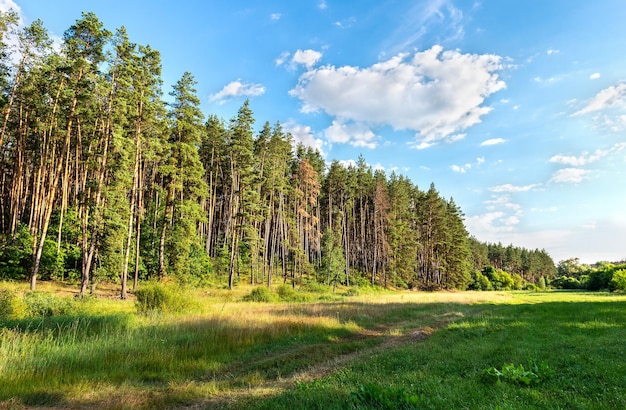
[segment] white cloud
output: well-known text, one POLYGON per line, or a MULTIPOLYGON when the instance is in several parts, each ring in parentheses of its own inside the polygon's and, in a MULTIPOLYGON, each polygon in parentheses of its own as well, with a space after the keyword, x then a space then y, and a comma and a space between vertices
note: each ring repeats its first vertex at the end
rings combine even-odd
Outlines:
POLYGON ((519 192, 524 192, 529 191, 539 186, 539 184, 533 184, 521 186, 518 186, 510 184, 505 184, 496 186, 489 188, 489 191, 496 192, 506 192, 510 193, 519 192))
POLYGON ((418 2, 404 2, 411 5, 403 12, 404 18, 397 22, 395 31, 387 39, 382 48, 389 51, 389 55, 392 55, 409 50, 414 49, 417 42, 424 36, 431 32, 437 32, 437 36, 443 43, 461 39, 464 37, 463 16, 462 11, 454 6, 453 1, 449 0, 427 0, 418 2))
POLYGON ((580 156, 567 156, 562 154, 558 154, 550 158, 548 162, 573 166, 583 166, 597 161, 615 152, 620 152, 626 148, 626 143, 617 143, 610 148, 605 150, 598 149, 592 154, 585 152, 580 156))
POLYGON ((573 116, 578 116, 598 111, 615 106, 624 106, 626 97, 626 83, 621 83, 616 86, 612 86, 600 91, 586 106, 572 115, 573 116))
POLYGON ((594 79, 599 79, 601 76, 602 75, 598 72, 591 74, 589 78, 593 80, 594 79))
MULTIPOLYGON (((461 166, 457 165, 452 165, 451 168, 454 172, 465 173, 472 168, 473 164, 469 163, 465 164, 461 166)), ((476 158, 476 166, 479 167, 485 162, 485 158, 483 157, 478 157, 480 158, 476 158)))
POLYGON ((490 146, 504 143, 507 140, 500 138, 495 138, 493 139, 489 139, 484 141, 479 145, 482 146, 490 146))
POLYGON ((279 57, 275 59, 275 62, 276 66, 280 66, 284 64, 289 61, 289 57, 291 56, 291 53, 287 51, 285 51, 281 53, 279 57))
POLYGON ((304 65, 309 71, 321 58, 323 53, 309 49, 305 50, 298 49, 293 55, 287 51, 282 52, 279 57, 275 59, 276 66, 280 66, 288 63, 288 69, 292 70, 296 69, 298 65, 304 65))
POLYGON ((548 49, 546 52, 548 56, 555 54, 559 54, 560 52, 560 50, 556 49, 548 49))
POLYGON ((291 60, 293 64, 297 64, 304 65, 307 69, 311 69, 322 57, 322 53, 309 49, 305 50, 297 50, 294 54, 291 60))
POLYGON ((6 12, 10 10, 11 9, 17 13, 20 18, 20 20, 22 20, 21 13, 21 8, 12 0, 0 0, 0 11, 2 12, 6 12))
POLYGON ((543 208, 531 208, 531 212, 544 213, 551 212, 555 212, 559 210, 561 208, 558 206, 549 206, 551 207, 543 208))
POLYGON ((379 138, 373 133, 369 127, 362 123, 345 123, 338 120, 334 120, 331 126, 325 130, 325 136, 330 142, 341 143, 348 143, 353 146, 360 147, 375 148, 377 144, 376 141, 379 138))
POLYGON ((352 17, 339 21, 337 21, 333 24, 336 26, 343 29, 352 27, 356 21, 356 18, 352 17))
POLYGON ((343 167, 347 169, 352 168, 356 168, 357 166, 357 164, 355 160, 351 159, 347 160, 338 160, 338 163, 343 167))
POLYGON ((286 133, 290 133, 292 135, 295 144, 301 143, 305 146, 314 148, 318 150, 324 155, 325 155, 322 148, 323 147, 323 143, 321 139, 316 139, 312 131, 310 126, 301 125, 292 120, 288 120, 285 124, 282 124, 283 129, 286 133))
POLYGON ((511 232, 515 230, 515 225, 520 222, 518 218, 513 220, 503 212, 488 212, 488 213, 466 217, 465 222, 469 232, 483 236, 487 235, 490 236, 496 233, 511 232))
POLYGON ((582 182, 591 171, 589 170, 578 168, 564 168, 555 172, 549 182, 562 183, 578 183, 582 182))
POLYGON ((319 9, 324 10, 328 8, 327 2, 324 0, 323 0, 319 2, 318 7, 319 9))
POLYGON ((480 122, 482 116, 490 112, 491 108, 483 105, 487 97, 505 87, 505 83, 499 79, 497 72, 502 69, 499 56, 491 55, 462 54, 458 51, 443 51, 442 46, 435 46, 430 49, 413 55, 401 54, 366 68, 347 66, 340 67, 326 66, 310 70, 300 76, 297 86, 289 93, 303 101, 302 112, 309 113, 323 111, 344 123, 348 120, 373 127, 389 125, 398 130, 416 130, 417 148, 425 148, 439 142, 463 137, 460 132, 480 122))
POLYGON ((213 102, 217 102, 219 104, 224 104, 228 100, 235 97, 252 97, 259 96, 265 93, 265 87, 260 84, 242 83, 239 79, 228 84, 219 92, 211 95, 209 99, 213 102))
POLYGON ((274 13, 270 15, 271 20, 274 21, 279 21, 282 16, 282 14, 280 13, 274 13))
MULTIPOLYGON (((516 230, 521 221, 520 219, 524 213, 520 205, 512 202, 510 196, 506 195, 492 195, 490 200, 484 201, 488 212, 467 217, 465 221, 469 232, 478 237, 487 238, 492 238, 499 237, 500 233, 508 235, 516 230)), ((492 239, 481 239, 488 240, 492 241, 492 239)), ((497 242, 501 239, 492 242, 497 242)), ((510 239, 505 240, 510 242, 510 239)))
POLYGON ((466 173, 467 171, 467 170, 471 169, 471 163, 470 165, 469 163, 462 166, 454 165, 451 166, 451 169, 455 172, 462 173, 466 173))

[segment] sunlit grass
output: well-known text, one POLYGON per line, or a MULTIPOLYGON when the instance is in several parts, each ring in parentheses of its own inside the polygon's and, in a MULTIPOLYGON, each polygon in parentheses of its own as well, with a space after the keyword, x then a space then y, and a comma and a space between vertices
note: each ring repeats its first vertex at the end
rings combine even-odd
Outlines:
POLYGON ((493 408, 492 403, 500 402, 511 408, 521 408, 535 402, 544 408, 561 400, 570 404, 580 400, 589 408, 600 408, 601 398, 624 408, 625 394, 613 391, 607 381, 611 378, 617 386, 626 387, 624 364, 616 364, 624 354, 625 295, 578 292, 363 292, 358 296, 326 295, 327 301, 300 303, 257 303, 240 301, 253 288, 248 286, 234 293, 226 289, 193 290, 194 309, 182 315, 137 314, 132 300, 123 301, 110 297, 90 298, 79 316, 36 318, 7 322, 0 331, 0 405, 111 408, 169 408, 192 405, 202 408, 344 408, 349 405, 349 393, 363 383, 376 383, 386 386, 403 386, 419 394, 424 408, 493 408), (511 363, 526 364, 529 359, 545 360, 558 372, 556 377, 537 390, 487 386, 478 377, 482 369, 511 363))

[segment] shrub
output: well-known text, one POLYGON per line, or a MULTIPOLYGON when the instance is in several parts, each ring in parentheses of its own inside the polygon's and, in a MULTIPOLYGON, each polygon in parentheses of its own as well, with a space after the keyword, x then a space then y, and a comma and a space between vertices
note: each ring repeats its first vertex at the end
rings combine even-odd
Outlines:
POLYGON ((11 290, 6 289, 4 290, 0 290, 0 320, 13 319, 17 319, 22 317, 25 313, 26 307, 23 301, 21 300, 16 292, 11 290))
POLYGON ((525 280, 522 277, 522 276, 516 273, 512 273, 511 276, 514 282, 513 287, 514 290, 519 290, 523 289, 525 284, 525 280))
POLYGON ((135 291, 137 309, 139 313, 149 313, 153 312, 166 313, 180 313, 196 305, 179 287, 167 286, 161 283, 155 282, 150 282, 135 291))
POLYGON ((596 290, 605 289, 609 288, 609 284, 611 281, 613 274, 612 269, 608 268, 604 268, 591 272, 587 281, 586 285, 587 289, 592 290, 596 290))
POLYGON ((532 283, 526 283, 526 284, 523 289, 529 291, 536 291, 541 289, 540 287, 532 283))
POLYGON ((330 293, 332 289, 332 287, 316 281, 310 281, 302 285, 300 289, 307 292, 324 294, 325 293, 330 293))
POLYGON ((562 289, 584 289, 585 285, 581 283, 578 279, 574 277, 563 276, 554 279, 551 283, 551 287, 562 289))
POLYGON ((349 287, 343 294, 343 296, 359 296, 360 294, 359 289, 355 287, 349 287))
POLYGON ((45 317, 67 315, 80 313, 80 308, 74 300, 69 298, 63 298, 51 293, 36 291, 25 293, 24 300, 28 316, 37 317, 45 317))
POLYGON ((480 290, 484 291, 493 290, 493 286, 491 282, 488 277, 484 275, 481 271, 476 270, 472 274, 472 279, 473 281, 469 283, 468 290, 480 290))
POLYGON ((258 286, 251 291, 248 295, 244 296, 243 301, 259 302, 271 302, 275 300, 275 296, 271 293, 270 289, 264 286, 258 286))
POLYGON ((622 269, 614 272, 612 278, 609 283, 609 287, 611 291, 620 290, 626 290, 626 269, 622 269))
POLYGON ((539 289, 544 290, 546 289, 546 281, 544 276, 542 275, 539 279, 538 283, 537 285, 539 289))
POLYGON ((305 302, 311 299, 310 298, 309 295, 297 291, 291 286, 286 284, 282 284, 277 289, 277 293, 280 299, 284 301, 291 302, 305 302))

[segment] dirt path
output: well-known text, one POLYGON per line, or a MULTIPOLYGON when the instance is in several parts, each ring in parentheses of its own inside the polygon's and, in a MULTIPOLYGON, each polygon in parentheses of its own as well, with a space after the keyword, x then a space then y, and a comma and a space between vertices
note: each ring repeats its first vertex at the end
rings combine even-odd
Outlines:
MULTIPOLYGON (((372 347, 364 348, 354 352, 331 357, 324 361, 311 366, 304 370, 296 372, 286 377, 280 377, 275 380, 265 382, 258 386, 236 388, 231 388, 227 393, 219 394, 189 406, 180 407, 184 409, 221 409, 246 408, 245 403, 273 396, 295 387, 299 383, 308 383, 333 373, 342 368, 346 367, 362 358, 373 356, 391 349, 421 342, 427 339, 433 334, 458 318, 457 316, 448 315, 429 325, 410 329, 411 322, 406 321, 364 330, 343 341, 351 341, 373 339, 382 339, 372 347), (399 333, 399 329, 407 329, 411 330, 405 330, 399 333)), ((265 362, 269 362, 278 359, 293 356, 302 349, 294 348, 238 367, 251 369, 265 362)), ((230 375, 238 370, 231 369, 230 375)))

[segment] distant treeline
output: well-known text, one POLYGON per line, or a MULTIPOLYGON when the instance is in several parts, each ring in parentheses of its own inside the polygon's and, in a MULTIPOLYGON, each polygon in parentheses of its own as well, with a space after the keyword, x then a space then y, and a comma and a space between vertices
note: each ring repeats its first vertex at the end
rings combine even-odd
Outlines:
POLYGON ((598 262, 592 265, 584 264, 580 263, 579 258, 572 258, 560 261, 557 266, 557 276, 551 283, 552 287, 564 289, 610 290, 626 290, 626 260, 619 262, 598 262))
POLYGON ((0 279, 30 280, 32 290, 40 277, 80 282, 82 295, 99 280, 118 280, 125 298, 129 281, 172 278, 189 283, 222 280, 232 287, 240 280, 269 284, 277 280, 293 284, 314 280, 330 284, 466 289, 474 280, 472 274, 488 265, 517 274, 529 283, 555 274, 554 262, 545 252, 483 244, 469 237, 458 205, 440 195, 433 184, 422 190, 404 176, 372 169, 361 157, 355 166, 345 168, 336 161, 327 165, 318 151, 299 145, 279 125, 266 122, 259 133, 254 131, 255 118, 247 100, 230 121, 202 114, 193 76, 185 72, 169 93, 168 104, 163 100, 160 53, 150 47, 132 43, 123 27, 111 34, 93 13, 85 13, 64 34, 60 52, 54 50, 41 20, 19 29, 14 13, 0 14, 2 111, 0 138, 0 279), (18 40, 11 59, 6 37, 11 34, 18 40))

